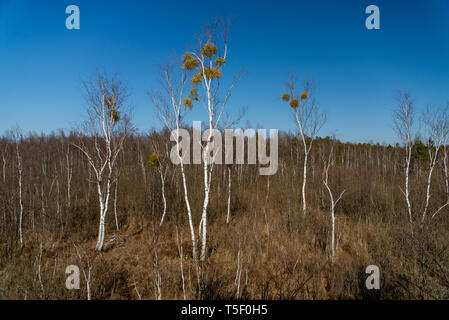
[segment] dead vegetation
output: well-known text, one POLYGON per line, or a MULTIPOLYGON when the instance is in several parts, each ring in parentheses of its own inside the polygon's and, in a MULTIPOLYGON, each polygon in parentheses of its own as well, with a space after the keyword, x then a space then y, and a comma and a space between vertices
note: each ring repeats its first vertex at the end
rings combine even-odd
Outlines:
MULTIPOLYGON (((210 202, 207 257, 197 269, 192 252, 178 167, 169 164, 165 181, 167 208, 164 224, 160 225, 163 208, 160 173, 147 164, 155 143, 164 151, 167 132, 153 133, 148 136, 131 135, 118 159, 120 185, 117 195, 117 211, 120 230, 116 230, 113 212, 109 213, 104 250, 95 252, 98 223, 98 201, 93 184, 89 182, 89 168, 79 150, 70 147, 71 140, 79 137, 61 134, 44 136, 28 135, 19 142, 22 155, 23 248, 20 244, 18 229, 19 204, 17 191, 18 177, 14 141, 5 136, 0 142, 5 161, 0 187, 0 294, 3 299, 84 299, 88 297, 86 278, 90 267, 90 295, 93 299, 189 299, 446 299, 449 293, 449 225, 448 212, 445 208, 438 216, 410 232, 406 203, 399 187, 403 180, 403 163, 404 149, 398 146, 341 143, 337 141, 334 148, 334 166, 329 172, 329 180, 340 190, 348 189, 335 210, 335 263, 331 262, 331 225, 329 213, 330 204, 322 182, 321 155, 329 155, 332 140, 318 138, 310 155, 307 215, 302 214, 301 193, 302 155, 300 141, 291 135, 281 135, 279 143, 279 170, 275 176, 259 176, 257 165, 235 165, 231 167, 233 192, 231 197, 230 220, 227 225, 227 166, 215 166, 210 202), (369 291, 365 287, 365 268, 371 264, 379 265, 381 272, 381 289, 369 291), (80 290, 67 290, 65 268, 72 263, 80 268, 80 290), (71 171, 74 176, 69 180, 66 173, 71 171), (72 161, 67 163, 67 153, 72 161)), ((425 207, 426 159, 416 150, 419 143, 414 143, 410 174, 411 198, 417 209, 425 207)), ((201 188, 201 165, 189 165, 186 171, 195 221, 199 221, 203 192, 201 188)), ((429 208, 434 209, 446 198, 443 169, 440 161, 433 175, 434 187, 429 208)))

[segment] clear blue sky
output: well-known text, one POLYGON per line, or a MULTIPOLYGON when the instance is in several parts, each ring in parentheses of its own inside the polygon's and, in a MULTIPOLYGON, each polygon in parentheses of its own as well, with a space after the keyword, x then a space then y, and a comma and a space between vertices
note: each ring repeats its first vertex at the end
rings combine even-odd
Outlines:
MULTIPOLYGON (((392 127, 391 112, 394 107, 394 94, 397 89, 409 89, 416 98, 418 107, 423 108, 427 103, 442 104, 449 101, 449 0, 409 1, 405 0, 371 1, 340 0, 288 1, 281 0, 271 1, 242 0, 236 1, 161 1, 126 0, 116 1, 84 0, 41 0, 37 1, 0 0, 0 133, 18 124, 24 131, 48 132, 62 128, 69 128, 86 118, 80 82, 97 68, 104 68, 110 72, 118 71, 131 90, 135 125, 143 131, 160 125, 146 93, 148 88, 158 88, 158 64, 177 54, 181 55, 206 23, 220 16, 232 18, 229 58, 224 75, 230 77, 244 67, 247 72, 235 89, 229 104, 230 110, 248 106, 247 119, 251 125, 284 130, 293 129, 289 107, 280 100, 289 71, 294 69, 300 78, 307 76, 313 78, 317 87, 316 93, 322 108, 327 111, 328 120, 320 135, 325 136, 335 131, 341 140, 364 142, 392 142, 396 140, 392 127), (65 7, 71 4, 79 5, 81 13, 81 29, 68 31, 65 27, 65 7), (365 25, 365 8, 371 4, 379 5, 381 18, 381 30, 366 30, 365 25)), ((201 119, 200 110, 193 110, 190 119, 201 119)))

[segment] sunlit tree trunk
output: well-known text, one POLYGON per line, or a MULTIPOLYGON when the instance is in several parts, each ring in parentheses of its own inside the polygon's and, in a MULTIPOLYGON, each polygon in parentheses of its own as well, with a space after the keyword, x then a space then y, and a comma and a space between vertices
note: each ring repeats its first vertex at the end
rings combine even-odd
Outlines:
POLYGON ((119 226, 118 217, 117 207, 118 195, 118 173, 115 179, 114 200, 114 212, 115 220, 116 230, 118 231, 120 230, 119 226))
POLYGON ((328 192, 331 204, 330 206, 331 224, 331 260, 333 264, 335 261, 335 207, 338 203, 344 194, 345 190, 341 192, 337 199, 334 200, 333 193, 329 185, 329 169, 333 160, 333 150, 335 142, 335 139, 333 139, 333 143, 328 158, 325 162, 323 174, 323 183, 328 192))
POLYGON ((405 180, 405 191, 403 191, 406 203, 410 227, 413 233, 413 223, 412 208, 410 200, 409 179, 410 167, 413 143, 412 133, 412 129, 414 117, 414 104, 408 92, 399 92, 397 99, 398 103, 398 107, 394 114, 394 119, 395 129, 398 135, 402 140, 405 146, 405 166, 404 170, 405 180))
POLYGON ((72 158, 71 153, 69 158, 69 154, 70 152, 68 149, 66 155, 67 173, 67 207, 70 208, 71 206, 71 184, 73 172, 72 165, 72 158))
POLYGON ((84 140, 80 137, 79 144, 72 144, 79 149, 85 156, 92 171, 95 178, 100 208, 99 217, 98 235, 96 247, 96 250, 101 251, 104 245, 106 228, 106 221, 111 193, 112 178, 116 167, 117 158, 123 148, 124 141, 131 127, 127 114, 123 112, 125 107, 124 102, 127 95, 126 89, 116 77, 109 78, 106 74, 98 74, 94 83, 84 84, 89 107, 88 111, 89 119, 84 129, 91 134, 93 141, 93 145, 89 147, 85 145, 84 140))
POLYGON ((165 174, 164 174, 162 166, 160 166, 158 167, 159 171, 161 180, 161 191, 163 203, 163 211, 160 223, 160 227, 162 225, 167 211, 167 202, 165 194, 165 174))
POLYGON ((229 166, 227 166, 228 176, 228 193, 227 208, 227 212, 226 223, 229 223, 230 219, 230 215, 231 199, 231 194, 232 190, 231 185, 232 181, 231 176, 231 167, 229 166))
MULTIPOLYGON (((425 206, 421 220, 423 224, 428 213, 431 194, 431 189, 432 175, 437 162, 439 152, 442 146, 446 146, 449 130, 448 107, 434 110, 432 110, 428 106, 426 114, 423 116, 427 134, 427 149, 429 157, 429 168, 427 181, 425 206)), ((445 207, 449 204, 447 199, 446 201, 437 211, 433 213, 432 218, 445 207)))
POLYGON ((18 169, 18 186, 19 208, 19 219, 18 226, 19 236, 20 246, 22 249, 23 245, 23 235, 22 231, 23 211, 22 189, 22 158, 20 154, 19 147, 20 140, 16 142, 17 167, 18 169))
POLYGON ((318 105, 312 96, 313 86, 311 81, 305 81, 304 86, 304 90, 298 97, 296 94, 296 79, 293 72, 290 76, 287 89, 290 94, 286 93, 281 97, 285 101, 289 101, 289 105, 294 109, 294 118, 302 141, 304 158, 303 167, 303 174, 301 194, 302 194, 302 207, 303 215, 305 215, 307 210, 306 190, 307 180, 307 171, 308 159, 312 146, 314 140, 318 132, 324 124, 326 120, 326 117, 324 113, 320 112, 318 105))

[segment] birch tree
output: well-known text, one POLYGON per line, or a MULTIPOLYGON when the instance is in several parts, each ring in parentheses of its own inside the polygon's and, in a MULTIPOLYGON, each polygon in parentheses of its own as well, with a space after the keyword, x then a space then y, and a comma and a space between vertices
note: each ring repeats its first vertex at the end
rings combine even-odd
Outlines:
POLYGON ((95 79, 84 83, 85 95, 87 106, 88 120, 84 126, 83 131, 88 136, 80 134, 81 137, 78 143, 72 144, 76 147, 85 155, 87 161, 93 172, 94 182, 96 184, 100 209, 99 216, 99 222, 98 237, 96 246, 96 250, 101 251, 104 244, 106 228, 106 219, 108 211, 114 172, 116 168, 118 155, 122 151, 125 138, 129 133, 131 129, 131 125, 127 113, 126 99, 128 98, 127 90, 120 80, 116 76, 110 77, 106 74, 97 73, 95 79))
MULTIPOLYGON (((449 128, 448 107, 442 108, 431 108, 429 105, 423 117, 423 121, 425 126, 427 150, 429 156, 428 173, 426 188, 426 196, 425 205, 421 219, 422 224, 424 222, 428 214, 431 195, 431 191, 432 175, 438 160, 438 156, 441 149, 445 147, 447 143, 449 128)), ((432 219, 435 216, 444 208, 449 204, 449 198, 445 203, 438 208, 431 216, 432 219)), ((447 173, 447 166, 446 171, 447 173)))
POLYGON ((3 183, 6 184, 6 168, 8 156, 8 144, 5 138, 4 143, 4 144, 2 147, 2 175, 3 183))
MULTIPOLYGON (((3 185, 2 187, 6 189, 7 188, 6 175, 6 167, 8 159, 8 146, 9 144, 7 139, 3 138, 2 140, 1 138, 2 148, 2 177, 3 185)), ((7 209, 6 206, 7 201, 6 200, 6 196, 4 196, 2 200, 3 207, 2 209, 3 219, 2 232, 6 232, 7 223, 6 222, 6 213, 7 209)))
POLYGON ((401 189, 406 202, 410 227, 413 228, 413 220, 412 209, 410 199, 409 177, 414 133, 413 129, 415 110, 414 102, 409 92, 405 91, 399 91, 397 97, 397 108, 394 112, 394 128, 398 136, 401 140, 405 147, 404 172, 405 182, 404 180, 405 187, 405 191, 401 189))
POLYGON ((211 26, 206 28, 202 37, 198 38, 197 48, 187 52, 183 57, 183 68, 191 72, 192 76, 191 80, 192 86, 189 98, 184 99, 184 105, 189 108, 193 108, 193 101, 199 101, 206 112, 208 123, 208 130, 205 131, 206 137, 205 142, 202 146, 203 152, 203 173, 204 195, 199 231, 201 242, 201 249, 200 260, 204 261, 206 257, 207 237, 207 214, 210 196, 213 165, 216 155, 210 156, 210 152, 214 143, 214 139, 213 132, 219 128, 221 119, 226 106, 231 94, 232 89, 238 81, 241 75, 235 77, 228 89, 224 93, 224 97, 220 98, 222 80, 221 82, 223 68, 227 62, 228 40, 229 25, 222 21, 218 21, 211 26), (199 89, 201 89, 203 96, 200 96, 199 89), (221 33, 217 30, 221 27, 221 33))
POLYGON ((301 93, 297 92, 296 79, 294 73, 291 73, 287 86, 288 93, 284 93, 282 96, 282 100, 289 103, 294 112, 294 120, 297 126, 299 135, 302 142, 304 159, 303 166, 303 177, 301 193, 302 193, 302 207, 303 213, 305 216, 307 210, 306 197, 307 171, 308 158, 312 148, 313 142, 326 120, 326 115, 320 110, 317 102, 313 95, 313 83, 309 80, 305 81, 302 92, 301 93))
POLYGON ((228 191, 227 206, 227 210, 226 223, 227 225, 230 221, 230 215, 231 203, 232 181, 231 171, 231 167, 230 165, 226 165, 226 167, 228 174, 227 181, 228 179, 228 191))
POLYGON ((23 140, 22 131, 18 128, 13 131, 13 138, 15 142, 16 156, 17 161, 18 183, 18 194, 19 210, 18 229, 20 245, 21 249, 23 246, 23 230, 22 232, 24 206, 23 201, 23 176, 22 178, 23 170, 23 162, 21 153, 20 146, 23 140))
POLYGON ((68 146, 66 153, 66 167, 67 173, 66 171, 67 177, 66 175, 67 185, 67 208, 70 208, 71 206, 71 186, 73 174, 73 157, 70 151, 69 147, 68 146))
POLYGON ((448 147, 445 143, 443 146, 443 170, 445 186, 446 196, 448 203, 449 201, 449 164, 448 147))
POLYGON ((181 139, 180 130, 182 125, 184 109, 183 104, 183 97, 188 80, 186 72, 180 65, 175 63, 174 65, 168 64, 161 67, 161 82, 164 92, 154 91, 149 93, 150 98, 156 110, 161 121, 171 134, 171 139, 176 142, 176 156, 179 162, 179 166, 181 173, 184 196, 192 245, 192 256, 198 271, 198 260, 197 241, 192 212, 189 197, 189 193, 186 176, 185 167, 186 158, 181 153, 180 143, 181 139))
POLYGON ((324 166, 323 173, 323 183, 329 195, 330 205, 331 227, 331 260, 333 264, 335 260, 335 208, 338 203, 341 199, 346 190, 341 191, 337 197, 335 197, 333 192, 330 186, 329 177, 329 170, 334 162, 334 157, 333 157, 335 142, 335 138, 332 138, 331 147, 329 154, 327 158, 323 157, 324 166))
MULTIPOLYGON (((162 226, 164 220, 166 215, 167 209, 167 201, 165 193, 165 182, 167 171, 167 166, 165 166, 161 157, 158 152, 152 152, 150 155, 149 164, 151 167, 155 167, 158 171, 160 176, 161 184, 161 194, 163 202, 163 210, 159 226, 162 226)), ((152 147, 156 150, 158 149, 154 143, 152 147)))
MULTIPOLYGON (((206 258, 207 236, 207 214, 210 198, 213 164, 215 155, 209 155, 213 149, 215 129, 219 128, 222 116, 231 94, 232 89, 238 81, 240 75, 234 78, 231 84, 222 97, 221 83, 222 71, 227 61, 227 53, 228 25, 222 20, 206 28, 203 35, 198 38, 197 45, 182 56, 182 69, 179 83, 175 91, 172 81, 171 74, 165 77, 166 86, 172 107, 169 113, 172 123, 169 127, 170 131, 174 127, 175 133, 179 131, 181 106, 186 110, 191 110, 197 101, 202 106, 206 112, 208 124, 201 143, 203 163, 203 181, 204 195, 198 232, 201 248, 199 259, 203 262, 206 258), (185 91, 190 90, 188 97, 184 97, 185 91), (221 33, 217 29, 221 27, 221 33)), ((163 120, 167 125, 167 111, 161 112, 163 120)), ((184 171, 184 160, 180 160, 181 171, 184 171)), ((164 104, 159 101, 159 110, 166 109, 160 107, 164 104)), ((174 140, 179 142, 179 133, 178 133, 174 140)), ((192 215, 189 204, 188 211, 189 216, 192 215)), ((193 225, 190 232, 195 232, 193 225)), ((189 217, 189 223, 194 221, 189 217)), ((192 234, 192 241, 196 238, 192 234)), ((199 142, 194 141, 194 145, 199 142)), ((182 179, 185 180, 185 174, 182 179)))

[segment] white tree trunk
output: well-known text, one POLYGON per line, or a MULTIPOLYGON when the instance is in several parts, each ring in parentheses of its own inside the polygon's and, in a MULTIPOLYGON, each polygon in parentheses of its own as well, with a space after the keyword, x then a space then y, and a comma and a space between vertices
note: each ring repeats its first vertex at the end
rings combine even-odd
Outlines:
POLYGON ((231 191, 232 193, 231 184, 232 180, 231 179, 231 168, 229 165, 227 169, 228 171, 228 193, 227 210, 227 214, 226 223, 228 224, 230 219, 230 215, 231 197, 231 191))
POLYGON ((447 199, 449 202, 449 181, 448 164, 448 158, 446 149, 446 145, 444 145, 444 161, 443 159, 444 167, 444 172, 446 191, 447 199))
POLYGON ((6 158, 4 154, 2 155, 3 165, 2 167, 3 171, 3 183, 6 183, 6 158))
MULTIPOLYGON (((424 222, 426 217, 430 200, 431 194, 430 195, 431 185, 431 181, 432 175, 435 165, 435 161, 432 161, 432 158, 431 161, 431 162, 428 175, 426 193, 426 201, 425 206, 422 217, 422 222, 424 222)), ((435 160, 437 155, 438 150, 437 150, 435 156, 435 160)))
MULTIPOLYGON (((192 248, 192 255, 195 262, 199 261, 198 260, 197 245, 196 235, 195 237, 195 231, 190 203, 188 196, 188 189, 186 180, 186 176, 184 168, 184 162, 182 156, 180 156, 179 133, 179 108, 178 108, 176 120, 176 132, 177 152, 180 162, 181 173, 183 184, 184 194, 184 198, 186 206, 191 236, 192 248)), ((196 263, 197 270, 199 276, 198 264, 196 263)))
POLYGON ((23 245, 22 222, 23 218, 23 211, 22 190, 22 159, 19 150, 18 144, 17 143, 16 149, 17 155, 18 175, 18 182, 19 188, 18 192, 19 200, 19 223, 18 227, 19 235, 20 246, 22 249, 23 245))
POLYGON ((118 177, 117 177, 115 182, 114 199, 114 212, 115 218, 116 230, 119 231, 118 215, 117 210, 117 199, 118 193, 118 177))
POLYGON ((335 259, 335 221, 334 204, 332 199, 331 212, 331 221, 332 225, 331 238, 331 245, 332 263, 334 263, 335 259))
POLYGON ((162 217, 160 222, 160 226, 162 225, 166 214, 167 207, 167 203, 165 195, 165 180, 163 172, 161 167, 159 165, 159 169, 161 181, 161 190, 163 202, 163 212, 162 217))
POLYGON ((195 230, 193 222, 192 213, 190 203, 188 197, 188 192, 186 180, 186 177, 184 169, 183 162, 181 162, 181 173, 183 182, 184 194, 185 202, 186 204, 189 223, 190 233, 191 231, 192 251, 192 255, 195 261, 197 261, 198 257, 197 250, 197 243, 195 234, 195 230))
POLYGON ((206 162, 204 165, 204 200, 202 212, 202 216, 200 224, 201 240, 201 253, 200 260, 204 262, 206 254, 207 236, 207 211, 209 200, 210 187, 209 174, 209 166, 206 162))
POLYGON ((72 164, 71 157, 69 160, 69 151, 68 151, 66 156, 67 166, 67 207, 70 208, 71 204, 71 189, 72 171, 72 164))
MULTIPOLYGON (((306 202, 306 192, 307 174, 307 167, 308 153, 306 150, 304 153, 305 158, 304 156, 303 175, 302 193, 303 211, 303 216, 304 214, 305 216, 307 207, 306 202)), ((305 140, 304 143, 305 145, 305 140)))
POLYGON ((331 230, 331 260, 333 264, 335 261, 335 208, 337 204, 340 200, 345 192, 345 190, 342 191, 339 196, 335 201, 333 195, 333 194, 328 182, 329 178, 329 169, 331 165, 334 146, 332 145, 328 160, 325 163, 323 175, 324 174, 323 183, 326 188, 328 192, 331 204, 330 208, 331 224, 332 229, 331 230))
POLYGON ((203 161, 204 163, 203 167, 204 181, 204 199, 202 212, 202 216, 200 224, 199 230, 201 234, 201 251, 200 260, 204 261, 206 257, 207 237, 207 212, 209 200, 211 182, 211 178, 212 164, 209 164, 206 155, 210 155, 207 153, 209 152, 212 136, 212 130, 213 128, 212 119, 210 116, 210 128, 211 130, 207 140, 207 144, 204 153, 203 161))
POLYGON ((100 218, 99 228, 98 237, 97 241, 96 248, 97 251, 101 251, 103 247, 104 243, 105 235, 105 216, 102 214, 100 218))
POLYGON ((406 148, 406 154, 407 152, 405 175, 405 195, 408 212, 409 218, 410 227, 413 228, 413 222, 411 205, 409 197, 409 173, 410 169, 411 153, 411 144, 409 144, 406 148))
POLYGON ((105 237, 106 223, 106 217, 108 210, 109 199, 110 195, 111 181, 110 177, 108 177, 107 182, 106 193, 105 198, 103 198, 103 194, 101 188, 101 181, 97 183, 97 188, 99 197, 100 207, 100 217, 98 237, 97 241, 96 248, 97 251, 101 251, 103 249, 105 237))

